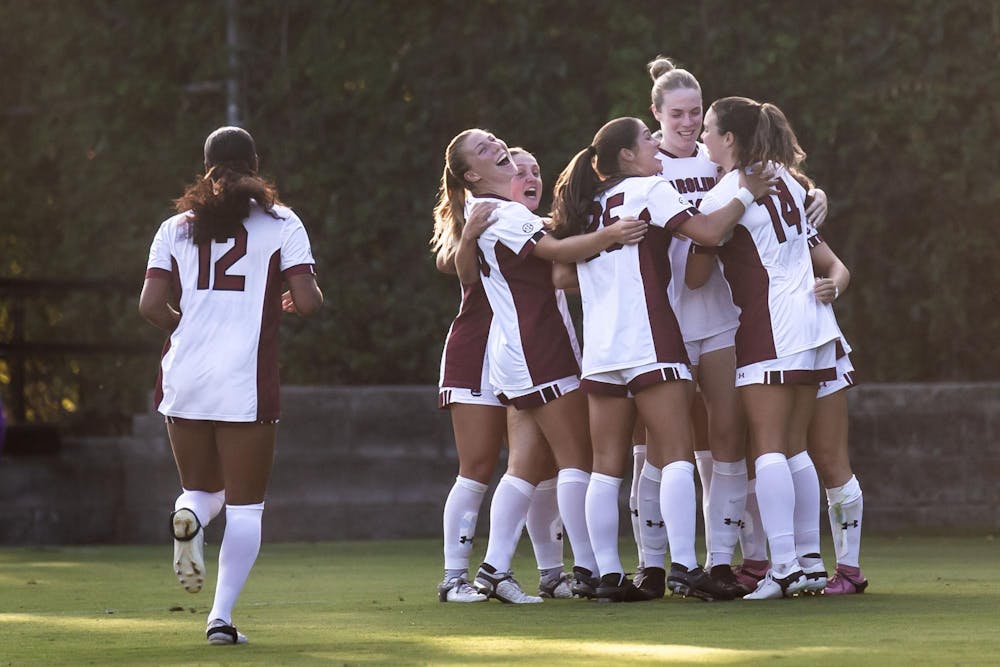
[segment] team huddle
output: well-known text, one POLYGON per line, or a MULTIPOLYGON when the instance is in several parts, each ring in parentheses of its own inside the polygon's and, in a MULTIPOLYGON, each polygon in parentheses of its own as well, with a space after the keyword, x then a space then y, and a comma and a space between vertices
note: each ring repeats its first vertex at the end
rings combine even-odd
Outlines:
POLYGON ((542 192, 539 166, 533 156, 478 128, 459 133, 447 147, 432 241, 439 270, 460 277, 462 304, 447 336, 441 363, 439 405, 451 412, 460 470, 443 510, 445 574, 437 589, 441 602, 542 602, 543 598, 585 597, 612 602, 649 601, 670 593, 707 600, 774 599, 805 593, 854 594, 868 586, 859 566, 862 494, 848 458, 846 389, 853 385, 853 369, 831 305, 849 285, 850 273, 816 231, 826 216, 826 197, 801 170, 805 154, 780 109, 742 97, 721 98, 703 114, 701 88, 694 76, 662 57, 649 64, 656 135, 639 118, 612 119, 568 164, 556 181, 550 218, 536 216, 542 192), (638 557, 636 576, 630 581, 618 551, 619 497, 631 445, 633 464, 629 505, 638 557), (473 576, 469 562, 480 508, 505 440, 509 451, 507 469, 493 493, 486 557, 473 576), (538 596, 526 592, 511 572, 511 560, 526 526, 539 568, 538 596), (820 480, 826 491, 837 569, 829 578, 820 553, 820 480), (696 467, 700 476, 707 552, 701 562, 696 553, 696 467), (562 290, 579 290, 582 305, 582 351, 562 290), (573 571, 563 570, 563 534, 572 547, 573 571), (733 567, 737 543, 743 560, 733 567))

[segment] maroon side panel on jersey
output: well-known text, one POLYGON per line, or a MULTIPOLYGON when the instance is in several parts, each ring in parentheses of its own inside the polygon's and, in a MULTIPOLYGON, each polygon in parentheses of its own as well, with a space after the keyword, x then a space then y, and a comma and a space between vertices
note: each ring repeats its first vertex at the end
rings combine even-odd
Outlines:
POLYGON ((452 324, 445 345, 443 382, 442 386, 480 391, 483 366, 486 355, 488 334, 493 315, 481 280, 470 286, 463 286, 463 296, 459 312, 452 324))
POLYGON ((264 294, 257 357, 257 421, 277 420, 280 414, 278 355, 278 332, 281 314, 281 296, 282 276, 280 270, 280 250, 273 253, 268 264, 267 279, 264 294))
POLYGON ((533 385, 539 385, 573 375, 579 374, 580 370, 574 354, 570 337, 557 304, 552 277, 552 263, 530 255, 520 258, 498 241, 494 247, 500 270, 510 288, 518 319, 522 347, 533 385))
POLYGON ((741 225, 737 225, 731 239, 720 249, 719 256, 723 265, 725 277, 730 286, 735 305, 741 309, 735 342, 738 367, 776 358, 776 352, 769 306, 769 278, 749 231, 741 225))
POLYGON ((666 229, 650 224, 645 237, 638 245, 640 273, 642 279, 646 305, 657 362, 670 363, 690 363, 676 316, 670 305, 667 292, 667 286, 671 278, 668 248, 673 236, 666 229))

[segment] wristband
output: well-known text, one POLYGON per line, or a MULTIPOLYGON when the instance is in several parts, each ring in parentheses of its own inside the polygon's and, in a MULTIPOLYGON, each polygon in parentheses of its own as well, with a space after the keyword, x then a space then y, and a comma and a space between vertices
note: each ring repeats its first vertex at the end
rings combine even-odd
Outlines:
POLYGON ((735 196, 744 206, 745 209, 748 209, 751 204, 755 201, 755 199, 751 192, 745 187, 740 187, 735 196))

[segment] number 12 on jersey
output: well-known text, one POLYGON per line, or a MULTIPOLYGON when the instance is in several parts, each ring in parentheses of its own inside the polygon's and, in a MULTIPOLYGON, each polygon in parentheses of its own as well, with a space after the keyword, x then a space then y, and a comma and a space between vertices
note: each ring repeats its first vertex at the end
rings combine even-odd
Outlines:
POLYGON ((245 275, 228 274, 227 270, 247 253, 248 233, 242 225, 236 231, 234 245, 219 258, 214 264, 214 282, 212 281, 213 267, 211 263, 212 247, 213 240, 198 246, 199 266, 197 284, 197 290, 203 290, 209 289, 221 291, 245 291, 245 275))

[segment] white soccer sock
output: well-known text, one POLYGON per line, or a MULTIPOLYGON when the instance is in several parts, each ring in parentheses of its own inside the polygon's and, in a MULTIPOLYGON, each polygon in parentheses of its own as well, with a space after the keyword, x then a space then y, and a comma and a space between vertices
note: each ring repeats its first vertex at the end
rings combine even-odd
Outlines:
POLYGON ((468 570, 480 508, 488 485, 458 475, 454 484, 447 498, 443 513, 444 556, 445 570, 468 570))
POLYGON ((839 487, 827 489, 828 511, 836 554, 837 563, 853 567, 859 567, 859 561, 863 506, 863 494, 857 477, 853 475, 848 482, 839 487))
POLYGON ((510 570, 510 564, 526 521, 527 515, 535 489, 534 485, 509 473, 503 475, 493 495, 490 512, 490 531, 487 549, 484 561, 494 567, 497 572, 506 572, 510 570))
POLYGON ((633 455, 633 472, 629 500, 630 518, 638 555, 638 569, 643 568, 645 564, 642 538, 641 523, 639 516, 639 487, 646 460, 646 444, 635 444, 632 449, 633 455))
POLYGON ((228 624, 232 625, 232 611, 258 555, 261 543, 261 522, 264 503, 244 505, 226 505, 226 525, 219 555, 218 576, 214 599, 213 607, 208 617, 209 621, 220 619, 228 624))
POLYGON ((557 488, 558 477, 540 482, 536 487, 527 516, 527 530, 533 547, 539 571, 563 567, 563 526, 558 507, 557 488))
POLYGON ((744 510, 743 523, 739 538, 743 560, 764 561, 768 560, 766 535, 763 529, 756 493, 756 479, 749 479, 747 485, 746 505, 744 510))
POLYGON ((667 544, 667 535, 662 513, 660 500, 661 478, 662 474, 660 469, 646 461, 642 469, 639 490, 639 514, 643 553, 643 561, 646 566, 664 568, 667 544))
POLYGON ((568 536, 573 555, 575 565, 597 573, 597 562, 590 541, 586 517, 586 498, 590 482, 590 474, 574 467, 559 470, 557 491, 559 511, 564 525, 564 533, 568 536))
POLYGON ((619 490, 623 479, 595 472, 590 475, 590 482, 586 496, 586 520, 591 543, 597 563, 597 571, 602 575, 613 573, 623 573, 623 568, 619 558, 618 545, 619 520, 618 503, 619 490))
POLYGON ((763 526, 770 548, 772 565, 778 576, 786 576, 788 567, 797 567, 797 555, 795 546, 794 521, 795 490, 785 454, 776 453, 766 453, 757 458, 755 463, 757 498, 763 526))
POLYGON ((225 491, 209 492, 197 490, 182 489, 182 492, 175 501, 175 511, 184 508, 190 509, 197 517, 202 527, 207 526, 218 515, 225 503, 225 491))
POLYGON ((819 528, 820 502, 820 485, 816 469, 807 451, 803 451, 787 460, 793 482, 795 497, 794 523, 796 551, 800 558, 808 554, 820 554, 820 532, 819 528))
POLYGON ((747 487, 747 468, 745 459, 734 462, 714 461, 709 501, 706 533, 711 533, 711 565, 731 564, 734 551, 739 539, 746 501, 747 487))
POLYGON ((694 450, 695 464, 701 484, 701 506, 705 535, 706 552, 705 567, 709 569, 712 563, 711 555, 713 551, 713 527, 709 519, 709 512, 710 494, 713 478, 713 460, 710 450, 694 450))
POLYGON ((694 465, 686 461, 675 461, 662 468, 660 495, 661 511, 666 527, 671 562, 680 564, 691 570, 698 565, 695 550, 696 516, 696 496, 694 482, 694 465))

